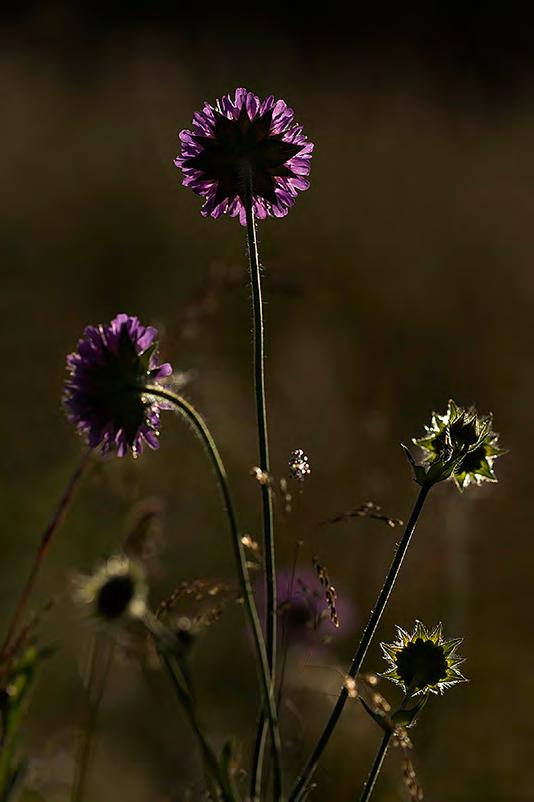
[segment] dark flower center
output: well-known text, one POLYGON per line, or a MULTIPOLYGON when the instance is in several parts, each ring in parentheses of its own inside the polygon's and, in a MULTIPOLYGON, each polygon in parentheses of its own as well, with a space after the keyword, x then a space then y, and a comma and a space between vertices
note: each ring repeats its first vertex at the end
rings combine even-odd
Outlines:
POLYGON ((464 416, 462 416, 450 426, 451 439, 454 445, 462 447, 474 445, 478 439, 477 429, 475 419, 472 419, 468 421, 465 420, 464 416))
POLYGON ((129 445, 133 446, 140 429, 146 422, 146 411, 147 405, 143 402, 139 393, 135 392, 135 387, 142 387, 147 384, 149 358, 138 354, 127 330, 123 328, 120 334, 116 353, 107 348, 104 349, 104 364, 96 364, 89 372, 84 388, 84 394, 93 414, 103 425, 112 420, 115 430, 122 429, 129 445))
POLYGON ((486 447, 482 444, 467 455, 462 461, 456 473, 477 473, 482 468, 484 460, 486 459, 486 447))
POLYGON ((468 448, 476 443, 479 437, 474 419, 467 421, 463 415, 436 435, 432 441, 431 447, 438 458, 448 457, 453 455, 449 453, 451 449, 457 454, 463 450, 468 448))
POLYGON ((275 203, 275 177, 290 177, 295 174, 285 165, 289 160, 302 150, 303 145, 296 145, 283 141, 282 134, 270 134, 272 119, 272 109, 251 121, 245 108, 242 108, 238 120, 232 120, 215 110, 216 119, 213 137, 193 136, 194 140, 202 147, 202 151, 197 155, 186 160, 183 166, 194 168, 202 172, 206 180, 217 181, 216 203, 220 203, 238 194, 243 201, 248 191, 249 175, 252 182, 252 193, 275 203))
POLYGON ((446 679, 448 671, 448 664, 442 647, 435 644, 430 640, 417 639, 410 643, 399 652, 396 657, 397 673, 407 688, 412 686, 416 689, 422 689, 427 686, 434 686, 440 681, 446 679))
POLYGON ((98 594, 97 601, 97 614, 103 618, 110 620, 116 619, 122 615, 133 598, 135 590, 134 584, 130 576, 126 575, 111 578, 103 585, 98 594))

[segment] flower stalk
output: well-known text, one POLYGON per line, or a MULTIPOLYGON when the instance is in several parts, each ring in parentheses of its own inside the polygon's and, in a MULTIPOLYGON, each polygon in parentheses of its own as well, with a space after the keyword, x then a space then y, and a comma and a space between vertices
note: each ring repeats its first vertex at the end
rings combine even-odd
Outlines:
POLYGON ((162 659, 180 704, 198 741, 204 765, 206 781, 211 798, 217 801, 220 797, 219 789, 223 796, 224 802, 236 802, 235 797, 232 792, 225 791, 217 758, 204 733, 197 716, 193 700, 184 680, 172 656, 162 653, 162 659))
POLYGON ((384 656, 390 667, 383 676, 403 688, 405 692, 403 702, 393 715, 382 723, 364 703, 364 707, 383 728, 385 732, 360 798, 360 802, 368 802, 371 796, 391 740, 398 727, 412 727, 431 694, 438 694, 458 683, 467 681, 458 668, 464 660, 455 653, 463 638, 444 640, 441 623, 429 630, 417 620, 412 634, 397 626, 397 640, 392 644, 381 644, 384 656), (415 701, 414 697, 418 697, 416 704, 408 708, 410 701, 415 701))
POLYGON ((229 486, 227 474, 216 444, 204 421, 195 408, 183 398, 170 391, 158 386, 148 386, 135 389, 139 392, 168 401, 189 420, 204 446, 214 469, 223 498, 228 520, 241 589, 254 640, 260 678, 273 750, 273 760, 275 776, 280 776, 280 740, 277 713, 265 643, 253 593, 243 545, 241 539, 232 497, 229 486))
POLYGON ((393 736, 393 731, 386 731, 384 735, 376 755, 370 772, 360 798, 360 802, 368 802, 372 794, 377 779, 382 767, 391 739, 393 736))
MULTIPOLYGON (((388 601, 409 546, 427 496, 432 484, 424 483, 421 487, 413 509, 403 535, 392 562, 384 584, 372 611, 348 672, 350 678, 355 679, 360 670, 388 601)), ((344 685, 322 733, 305 767, 299 777, 289 797, 289 802, 300 802, 303 798, 320 759, 335 729, 349 695, 346 685, 344 685)))
MULTIPOLYGON (((257 243, 252 190, 252 176, 250 170, 245 179, 244 202, 246 213, 247 241, 252 298, 254 345, 254 377, 259 456, 259 466, 262 472, 268 476, 270 472, 268 429, 266 407, 264 364, 264 327, 260 264, 257 243)), ((266 482, 261 484, 263 531, 263 546, 266 598, 265 625, 267 656, 271 678, 271 687, 273 694, 275 686, 277 632, 276 571, 273 508, 270 484, 266 482)), ((259 721, 251 775, 253 788, 251 795, 253 799, 257 797, 261 782, 265 721, 265 715, 261 714, 259 721)), ((273 761, 274 769, 274 798, 278 800, 282 799, 282 783, 281 772, 275 767, 280 763, 278 759, 273 761)))

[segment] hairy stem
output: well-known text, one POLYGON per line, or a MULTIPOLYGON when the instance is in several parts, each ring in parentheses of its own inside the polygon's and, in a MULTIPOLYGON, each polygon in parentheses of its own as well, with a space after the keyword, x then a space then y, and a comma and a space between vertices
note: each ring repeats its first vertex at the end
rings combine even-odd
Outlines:
POLYGON ((5 655, 9 650, 17 629, 24 615, 28 602, 33 590, 42 564, 51 544, 53 537, 64 521, 65 517, 88 466, 92 449, 88 449, 78 464, 69 481, 54 513, 42 534, 32 567, 24 585, 16 607, 0 650, 0 657, 5 655))
POLYGON ((275 771, 280 772, 279 764, 280 740, 276 707, 264 638, 258 615, 250 580, 244 548, 240 537, 236 514, 225 468, 215 442, 203 419, 192 405, 180 396, 158 386, 151 386, 139 389, 145 394, 163 399, 173 404, 189 421, 205 447, 215 472, 223 498, 229 525, 240 585, 254 640, 260 678, 262 687, 264 704, 266 707, 275 763, 275 771))
MULTIPOLYGON (((266 475, 267 481, 261 485, 263 528, 263 547, 266 602, 265 607, 265 624, 267 655, 273 691, 275 686, 276 658, 277 609, 276 598, 276 571, 273 512, 271 489, 268 481, 270 469, 264 369, 264 330, 261 276, 252 197, 252 182, 250 174, 246 181, 244 205, 246 210, 247 238, 250 276, 252 295, 254 366, 254 375, 258 444, 259 468, 266 475)), ((252 780, 251 795, 253 799, 257 797, 257 790, 261 785, 264 737, 262 733, 265 727, 265 713, 260 715, 251 775, 252 780)), ((274 798, 277 802, 282 799, 282 779, 280 765, 279 747, 273 740, 272 745, 273 758, 274 798)))
MULTIPOLYGON (((420 514, 431 486, 426 484, 421 488, 403 535, 392 562, 384 584, 380 592, 375 606, 372 611, 348 672, 348 676, 354 679, 360 671, 362 665, 393 588, 408 548, 420 514)), ((300 802, 306 792, 307 787, 317 767, 319 761, 332 735, 340 717, 348 697, 348 690, 344 685, 325 727, 305 767, 297 780, 289 798, 289 802, 300 802)))

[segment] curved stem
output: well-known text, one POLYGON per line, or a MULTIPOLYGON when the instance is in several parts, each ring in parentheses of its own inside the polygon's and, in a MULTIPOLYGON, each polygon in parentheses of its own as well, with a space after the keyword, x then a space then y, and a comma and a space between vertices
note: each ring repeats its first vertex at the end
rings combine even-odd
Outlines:
MULTIPOLYGON (((263 307, 260 266, 252 197, 252 177, 248 175, 246 180, 244 204, 246 212, 247 240, 252 294, 254 349, 254 376, 259 455, 259 466, 262 472, 269 476, 270 469, 264 369, 264 334, 263 307)), ((275 686, 277 613, 276 594, 276 571, 273 512, 271 489, 268 481, 261 485, 263 526, 263 550, 265 569, 265 587, 266 593, 265 624, 267 655, 273 690, 275 686)), ((252 782, 256 783, 257 776, 261 787, 261 779, 263 752, 262 743, 264 739, 261 733, 265 726, 265 718, 261 715, 258 727, 252 772, 252 782)), ((273 742, 274 792, 274 800, 282 800, 282 781, 279 756, 275 755, 276 747, 273 742)))
POLYGON ((375 783, 383 764, 393 733, 391 732, 386 732, 383 737, 382 741, 377 752, 374 762, 360 798, 360 802, 368 802, 373 791, 375 783))
POLYGON ((0 656, 6 655, 26 609, 27 604, 35 585, 41 567, 54 535, 62 524, 73 499, 88 466, 92 449, 88 449, 78 464, 67 485, 56 509, 42 535, 30 572, 24 585, 1 648, 0 656))
MULTIPOLYGON (((394 557, 375 606, 372 611, 348 672, 348 677, 355 678, 359 672, 387 603, 408 548, 420 514, 431 486, 425 484, 421 488, 402 538, 394 557)), ((324 729, 305 767, 299 777, 289 797, 289 802, 300 802, 315 771, 320 758, 330 739, 340 717, 348 697, 348 689, 344 686, 341 691, 324 729)))
POLYGON ((254 640, 263 694, 264 704, 266 705, 276 771, 280 772, 279 764, 280 744, 276 705, 271 680, 265 644, 251 585, 244 549, 239 532, 238 524, 225 468, 215 442, 203 419, 192 405, 183 398, 157 385, 140 388, 143 393, 166 400, 174 405, 190 422, 205 447, 215 472, 223 498, 228 520, 241 589, 254 640))

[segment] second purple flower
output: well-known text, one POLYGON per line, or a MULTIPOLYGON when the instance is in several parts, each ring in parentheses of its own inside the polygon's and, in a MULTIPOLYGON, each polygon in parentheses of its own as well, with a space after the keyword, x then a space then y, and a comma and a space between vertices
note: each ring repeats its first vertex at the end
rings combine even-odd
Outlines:
POLYGON ((170 363, 159 365, 157 359, 157 329, 143 326, 136 317, 119 314, 109 324, 87 327, 74 352, 66 357, 68 374, 63 401, 69 418, 84 436, 91 447, 101 446, 103 454, 114 449, 118 456, 124 456, 130 448, 135 456, 141 451, 144 442, 154 449, 158 448, 159 410, 165 406, 164 402, 143 395, 144 388, 171 374, 172 370, 170 363))

